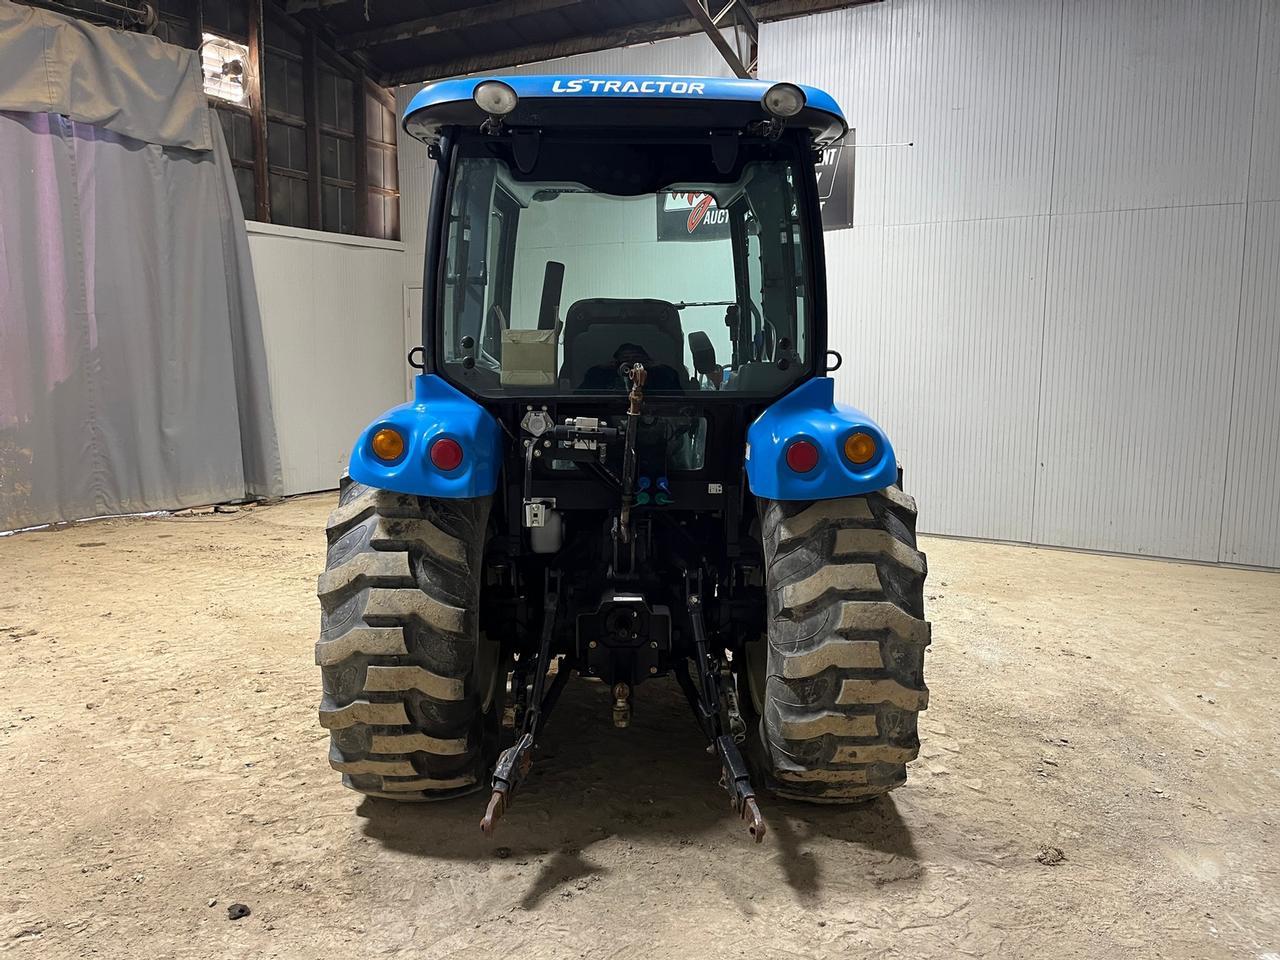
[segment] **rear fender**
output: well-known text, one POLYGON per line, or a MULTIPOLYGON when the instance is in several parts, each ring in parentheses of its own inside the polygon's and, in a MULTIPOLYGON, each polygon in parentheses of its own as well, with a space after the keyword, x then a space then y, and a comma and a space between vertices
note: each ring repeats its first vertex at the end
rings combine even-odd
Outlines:
POLYGON ((496 490, 501 462, 501 431, 495 419, 482 407, 435 375, 421 374, 415 378, 414 400, 387 411, 362 432, 351 454, 348 470, 351 478, 360 483, 400 493, 451 499, 489 496, 496 490), (405 450, 398 460, 388 463, 375 456, 369 446, 373 433, 385 427, 395 428, 405 438, 405 450), (464 451, 461 465, 450 471, 442 471, 431 462, 428 448, 440 436, 455 439, 464 451))
POLYGON ((766 409, 747 431, 746 470, 749 488, 755 496, 773 500, 823 500, 859 495, 888 487, 897 481, 897 459, 887 436, 870 418, 855 408, 834 402, 834 381, 827 377, 811 379, 766 409), (820 451, 817 466, 804 473, 797 473, 786 466, 785 449, 798 438, 812 442, 820 451), (858 430, 869 434, 877 441, 877 456, 863 467, 855 466, 844 454, 845 440, 858 430))

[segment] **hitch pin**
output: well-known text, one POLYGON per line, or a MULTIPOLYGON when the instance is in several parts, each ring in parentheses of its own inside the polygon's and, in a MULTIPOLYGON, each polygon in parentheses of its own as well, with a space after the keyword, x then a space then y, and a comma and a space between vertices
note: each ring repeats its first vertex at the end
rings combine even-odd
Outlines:
POLYGON ((756 843, 762 843, 767 829, 757 803, 754 796, 744 798, 741 813, 742 818, 748 821, 748 831, 756 843))

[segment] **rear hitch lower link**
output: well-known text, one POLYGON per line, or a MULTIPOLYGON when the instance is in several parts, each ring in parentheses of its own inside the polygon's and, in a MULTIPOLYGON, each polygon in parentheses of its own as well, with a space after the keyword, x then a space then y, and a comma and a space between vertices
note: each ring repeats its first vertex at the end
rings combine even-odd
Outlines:
POLYGON ((513 801, 515 792, 527 776, 531 767, 534 744, 540 725, 545 722, 568 680, 570 672, 562 662, 549 691, 545 689, 551 658, 551 647, 559 601, 559 578, 551 573, 544 605, 544 615, 537 658, 533 664, 533 688, 516 743, 502 752, 495 766, 492 781, 492 793, 479 827, 486 836, 493 836, 498 822, 513 801))
POLYGON ((676 670, 677 679, 689 702, 699 724, 721 762, 721 784, 729 795, 731 806, 747 824, 748 831, 756 843, 762 843, 767 829, 759 808, 746 763, 732 735, 725 732, 721 716, 721 672, 711 658, 703 620, 700 575, 688 577, 687 605, 693 631, 699 683, 695 686, 685 663, 679 664, 676 670))

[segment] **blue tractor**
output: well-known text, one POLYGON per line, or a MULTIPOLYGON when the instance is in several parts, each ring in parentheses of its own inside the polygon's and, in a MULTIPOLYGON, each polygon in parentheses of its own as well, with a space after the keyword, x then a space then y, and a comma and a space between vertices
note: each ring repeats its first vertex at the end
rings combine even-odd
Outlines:
POLYGON ((316 655, 324 677, 320 721, 331 733, 330 762, 355 791, 401 801, 442 800, 490 787, 481 829, 490 834, 531 767, 536 740, 571 675, 607 685, 601 721, 627 726, 637 688, 655 678, 675 677, 716 756, 731 803, 758 841, 765 833, 755 787, 814 803, 847 803, 878 796, 903 783, 918 750, 917 715, 928 703, 922 665, 931 633, 922 608, 926 562, 915 541, 916 513, 888 437, 867 415, 834 401, 828 338, 821 207, 814 165, 848 130, 830 95, 794 84, 708 78, 527 76, 443 81, 426 87, 412 100, 403 122, 437 163, 423 282, 423 343, 408 359, 418 370, 414 400, 378 416, 356 441, 328 532, 327 563, 317 589, 324 614, 316 655))

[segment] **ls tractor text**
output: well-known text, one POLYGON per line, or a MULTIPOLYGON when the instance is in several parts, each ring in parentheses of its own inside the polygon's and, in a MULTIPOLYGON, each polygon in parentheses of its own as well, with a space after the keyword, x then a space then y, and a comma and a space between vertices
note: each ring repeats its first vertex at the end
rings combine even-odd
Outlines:
POLYGON ((828 347, 823 242, 815 163, 848 133, 842 113, 829 94, 793 84, 705 78, 532 76, 444 81, 425 87, 410 103, 403 122, 437 163, 423 283, 423 343, 408 358, 418 370, 414 399, 376 418, 356 441, 327 534, 327 562, 317 588, 324 615, 315 655, 324 675, 320 721, 331 733, 330 763, 355 791, 402 801, 436 800, 491 789, 480 827, 491 835, 530 770, 535 744, 571 675, 608 685, 612 707, 600 721, 628 726, 638 686, 673 675, 718 760, 729 799, 757 842, 766 833, 756 788, 816 803, 849 803, 901 786, 919 749, 917 715, 928 703, 922 668, 931 633, 922 608, 926 563, 915 542, 916 511, 887 435, 861 411, 835 403, 830 371, 841 361, 828 347))

